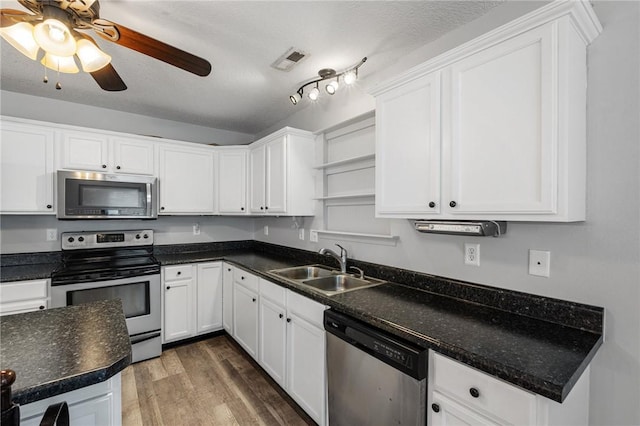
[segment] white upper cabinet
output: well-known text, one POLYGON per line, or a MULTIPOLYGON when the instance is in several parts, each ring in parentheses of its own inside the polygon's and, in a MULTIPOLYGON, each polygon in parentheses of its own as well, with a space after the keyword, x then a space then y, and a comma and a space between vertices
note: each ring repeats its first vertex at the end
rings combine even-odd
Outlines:
POLYGON ((376 88, 377 116, 376 164, 377 178, 376 211, 380 217, 541 221, 579 221, 585 219, 586 161, 586 47, 602 29, 588 2, 552 2, 546 6, 431 60, 376 88))
POLYGON ((159 162, 160 214, 213 214, 214 208, 214 165, 213 150, 205 148, 201 149, 177 145, 161 144, 159 148, 159 162))
POLYGON ((314 138, 311 133, 287 127, 250 145, 249 158, 250 186, 250 213, 270 215, 306 216, 315 214, 314 209, 314 172, 313 168, 314 156, 314 138))
POLYGON ((376 98, 376 112, 378 119, 376 125, 376 213, 381 215, 430 214, 440 213, 440 72, 435 72, 418 78, 394 90, 389 91, 376 98))
POLYGON ((217 201, 218 213, 223 214, 247 214, 247 154, 248 152, 246 148, 230 149, 221 148, 217 153, 217 201))
POLYGON ((65 169, 80 170, 91 170, 112 173, 140 174, 151 175, 155 174, 155 164, 154 151, 155 143, 142 139, 136 139, 131 137, 113 136, 107 134, 68 130, 60 131, 60 167, 65 169))
POLYGON ((114 173, 121 173, 151 175, 155 175, 155 164, 154 151, 155 143, 149 141, 123 137, 114 137, 110 139, 112 145, 114 173))
POLYGON ((19 123, 3 120, 1 128, 0 163, 0 212, 4 214, 55 214, 53 198, 54 164, 54 140, 55 134, 53 128, 24 123, 19 123))

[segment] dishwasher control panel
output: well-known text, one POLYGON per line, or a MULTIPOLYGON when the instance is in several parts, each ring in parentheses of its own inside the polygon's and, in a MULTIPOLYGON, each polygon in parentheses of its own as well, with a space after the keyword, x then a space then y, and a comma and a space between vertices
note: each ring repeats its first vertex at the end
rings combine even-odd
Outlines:
POLYGON ((338 313, 331 310, 326 310, 324 322, 326 331, 334 335, 393 367, 419 380, 426 378, 427 366, 427 349, 423 348, 343 314, 338 313))

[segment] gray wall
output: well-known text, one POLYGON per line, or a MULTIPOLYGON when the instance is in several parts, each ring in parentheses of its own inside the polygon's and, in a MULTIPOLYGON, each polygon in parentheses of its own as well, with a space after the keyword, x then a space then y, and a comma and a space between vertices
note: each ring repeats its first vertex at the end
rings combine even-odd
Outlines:
MULTIPOLYGON (((606 307, 606 341, 594 359, 591 372, 590 423, 596 425, 640 425, 640 105, 640 31, 640 4, 636 2, 595 2, 594 8, 604 27, 604 31, 589 48, 587 221, 580 223, 559 224, 509 223, 508 234, 500 238, 475 239, 456 236, 440 236, 415 233, 408 221, 392 221, 392 233, 400 236, 397 246, 366 244, 361 242, 321 239, 319 243, 300 242, 289 218, 256 220, 256 239, 314 250, 341 242, 354 258, 489 285, 606 307), (551 277, 543 278, 528 275, 528 249, 550 250, 551 254, 551 277), (468 241, 481 243, 481 267, 466 266, 463 262, 463 244, 468 241), (264 225, 269 225, 269 236, 265 237, 262 231, 264 225)), ((344 103, 326 104, 310 112, 303 110, 281 123, 315 130, 336 124, 336 117, 346 120, 364 112, 365 100, 359 99, 350 110, 344 103)), ((406 60, 405 66, 422 57, 422 62, 455 42, 468 39, 503 22, 508 13, 503 10, 491 14, 433 43, 406 60)), ((312 228, 322 228, 321 219, 306 218, 304 223, 307 233, 312 228)), ((510 11, 519 5, 507 5, 510 11)))
POLYGON ((57 229, 58 235, 62 232, 106 230, 153 229, 155 233, 155 244, 160 245, 170 244, 244 240, 253 238, 254 230, 254 220, 250 218, 218 217, 204 216, 162 216, 152 221, 132 220, 60 221, 53 216, 13 216, 3 215, 0 219, 1 232, 0 237, 0 252, 4 254, 12 253, 60 251, 60 240, 54 241, 46 241, 46 229, 57 229), (193 227, 197 222, 200 226, 200 235, 195 236, 192 231, 193 227))
POLYGON ((69 102, 6 91, 0 91, 0 114, 8 116, 51 122, 133 134, 159 137, 206 144, 215 143, 221 145, 246 144, 255 140, 254 135, 178 122, 85 105, 80 105, 69 102))

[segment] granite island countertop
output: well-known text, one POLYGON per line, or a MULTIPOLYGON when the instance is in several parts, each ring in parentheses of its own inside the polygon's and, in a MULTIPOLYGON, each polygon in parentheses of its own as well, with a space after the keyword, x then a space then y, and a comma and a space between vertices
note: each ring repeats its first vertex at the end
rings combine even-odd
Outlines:
POLYGON ((167 246, 156 246, 155 256, 163 266, 223 260, 243 269, 297 292, 350 316, 419 345, 447 355, 487 373, 561 403, 588 365, 603 341, 602 329, 604 312, 602 308, 437 277, 415 272, 349 259, 349 264, 363 268, 366 275, 387 280, 387 284, 328 297, 305 286, 282 279, 268 271, 287 267, 321 263, 337 268, 337 263, 331 258, 312 252, 264 243, 202 244, 167 246))
POLYGON ((0 337, 2 344, 0 351, 0 369, 13 369, 16 373, 16 380, 12 387, 12 398, 14 402, 23 405, 105 381, 121 371, 131 363, 131 347, 124 314, 120 300, 112 300, 5 316, 0 319, 0 337))

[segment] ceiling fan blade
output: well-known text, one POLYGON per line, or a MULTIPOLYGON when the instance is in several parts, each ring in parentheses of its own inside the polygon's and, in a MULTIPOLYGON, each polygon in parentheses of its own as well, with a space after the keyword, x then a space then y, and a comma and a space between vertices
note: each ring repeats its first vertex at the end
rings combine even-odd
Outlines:
POLYGON ((27 22, 39 19, 42 17, 30 14, 19 10, 9 9, 0 9, 0 27, 7 27, 23 21, 27 22))
POLYGON ((114 68, 110 63, 108 65, 96 71, 90 73, 91 75, 101 88, 106 91, 123 91, 127 89, 126 85, 114 68))
POLYGON ((128 48, 139 52, 199 76, 206 76, 210 74, 212 68, 210 63, 206 60, 150 37, 128 28, 102 19, 98 21, 94 21, 94 29, 96 29, 96 33, 105 39, 128 48), (109 27, 117 30, 117 37, 112 37, 108 34, 104 34, 100 30, 102 26, 109 27))

